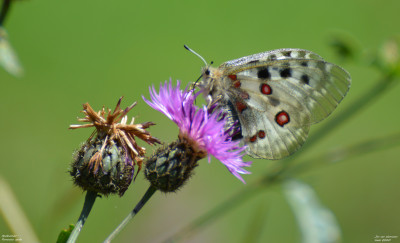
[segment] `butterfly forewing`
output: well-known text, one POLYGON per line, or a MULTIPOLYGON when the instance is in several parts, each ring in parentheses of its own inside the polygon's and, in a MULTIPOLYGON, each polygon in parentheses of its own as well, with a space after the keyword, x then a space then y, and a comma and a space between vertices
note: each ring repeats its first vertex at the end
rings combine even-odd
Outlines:
MULTIPOLYGON (((237 74, 237 79, 243 83, 248 78, 255 79, 259 82, 264 82, 268 84, 272 87, 275 86, 279 89, 283 89, 291 97, 295 96, 299 102, 303 103, 312 115, 310 123, 316 123, 327 117, 337 106, 346 94, 350 85, 350 75, 345 71, 336 65, 320 60, 290 59, 272 61, 261 61, 256 65, 245 65, 239 69, 234 67, 224 69, 227 75, 237 74)), ((285 99, 285 96, 280 95, 280 99, 285 99)))
POLYGON ((229 113, 231 119, 230 124, 234 120, 238 120, 241 131, 240 140, 247 146, 248 154, 254 157, 273 159, 281 159, 293 153, 303 145, 307 137, 310 125, 320 121, 329 115, 336 107, 346 94, 350 86, 350 76, 346 71, 335 65, 324 61, 321 57, 312 52, 299 49, 280 49, 253 55, 226 62, 217 69, 206 69, 211 71, 209 76, 205 71, 202 87, 204 93, 209 96, 210 102, 217 101, 222 108, 229 113))
POLYGON ((280 49, 268 51, 248 56, 225 62, 226 63, 221 64, 219 68, 223 69, 224 68, 230 68, 235 67, 235 69, 240 70, 240 68, 245 67, 248 65, 255 65, 260 62, 267 61, 271 61, 297 58, 302 59, 307 59, 324 60, 319 55, 307 50, 291 48, 284 49, 280 49))

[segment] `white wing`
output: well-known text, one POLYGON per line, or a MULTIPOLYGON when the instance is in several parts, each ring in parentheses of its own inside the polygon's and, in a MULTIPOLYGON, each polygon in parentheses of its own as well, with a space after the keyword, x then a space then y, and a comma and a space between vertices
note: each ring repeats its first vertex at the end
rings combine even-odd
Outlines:
POLYGON ((329 115, 341 101, 349 89, 351 81, 350 76, 345 70, 333 64, 326 62, 316 54, 305 50, 295 49, 281 49, 240 58, 223 64, 218 68, 224 72, 223 80, 220 84, 232 83, 225 96, 225 109, 229 109, 240 122, 243 143, 248 146, 248 152, 250 156, 272 159, 281 159, 293 153, 303 145, 307 137, 310 125, 320 121, 329 115), (233 74, 235 80, 230 80, 233 74))

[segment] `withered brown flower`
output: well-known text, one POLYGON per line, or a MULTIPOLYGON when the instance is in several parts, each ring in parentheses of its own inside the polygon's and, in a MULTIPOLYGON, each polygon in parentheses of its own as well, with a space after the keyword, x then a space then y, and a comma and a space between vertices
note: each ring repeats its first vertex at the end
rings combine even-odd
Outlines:
POLYGON ((104 107, 96 113, 88 103, 83 104, 83 108, 84 118, 77 118, 81 122, 88 122, 88 124, 76 125, 70 125, 69 129, 95 127, 96 129, 75 156, 70 173, 73 177, 76 184, 86 190, 92 190, 106 195, 110 193, 118 192, 121 196, 130 184, 134 171, 134 165, 138 166, 137 174, 141 169, 146 149, 138 145, 134 137, 136 137, 151 145, 161 142, 156 138, 152 137, 146 129, 155 124, 151 122, 147 122, 139 124, 134 124, 134 117, 128 125, 127 122, 127 114, 136 104, 136 102, 122 110, 120 106, 122 98, 121 96, 113 112, 109 108, 107 111, 104 107))

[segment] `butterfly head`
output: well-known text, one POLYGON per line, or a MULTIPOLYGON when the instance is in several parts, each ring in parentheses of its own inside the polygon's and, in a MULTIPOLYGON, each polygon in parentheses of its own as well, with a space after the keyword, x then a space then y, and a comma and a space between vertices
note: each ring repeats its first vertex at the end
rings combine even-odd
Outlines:
POLYGON ((217 68, 212 67, 209 65, 206 66, 202 68, 202 72, 200 86, 210 86, 210 89, 212 89, 212 86, 215 81, 215 80, 219 80, 221 77, 223 75, 221 70, 217 68))
POLYGON ((202 82, 205 83, 211 83, 215 81, 213 80, 217 80, 221 78, 223 74, 222 70, 218 68, 211 67, 209 64, 202 69, 202 73, 201 78, 202 76, 202 82))
POLYGON ((216 96, 216 92, 214 92, 216 88, 221 80, 223 73, 221 69, 212 67, 211 66, 213 63, 208 64, 203 57, 190 48, 188 46, 184 45, 185 49, 186 49, 197 56, 204 62, 205 66, 202 70, 202 73, 198 80, 192 85, 193 88, 196 87, 200 88, 202 93, 206 96, 206 99, 210 101, 215 99, 211 97, 216 96))

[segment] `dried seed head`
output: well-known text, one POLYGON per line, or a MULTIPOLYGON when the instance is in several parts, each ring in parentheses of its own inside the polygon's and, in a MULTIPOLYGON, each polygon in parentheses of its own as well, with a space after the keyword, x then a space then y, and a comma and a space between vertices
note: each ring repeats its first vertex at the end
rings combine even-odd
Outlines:
POLYGON ((96 113, 87 102, 83 107, 83 112, 86 116, 83 118, 78 118, 79 121, 88 122, 90 124, 78 125, 71 125, 70 129, 89 127, 95 127, 96 131, 92 135, 82 146, 79 151, 75 154, 70 173, 74 179, 74 183, 85 190, 91 190, 106 195, 116 193, 122 196, 130 184, 132 180, 134 172, 134 166, 137 165, 138 169, 137 174, 140 170, 146 150, 136 143, 135 136, 152 145, 156 143, 160 143, 159 140, 151 136, 145 129, 154 124, 150 122, 139 124, 134 124, 134 118, 130 124, 126 124, 127 120, 126 114, 135 106, 135 103, 123 110, 120 108, 121 98, 120 98, 114 111, 108 109, 107 116, 104 108, 96 113))
POLYGON ((104 146, 103 139, 100 135, 95 138, 83 144, 81 148, 76 152, 70 173, 74 180, 74 183, 85 190, 92 191, 105 195, 118 193, 121 197, 129 186, 132 180, 134 173, 134 167, 129 155, 124 148, 118 144, 118 141, 111 141, 104 146))

